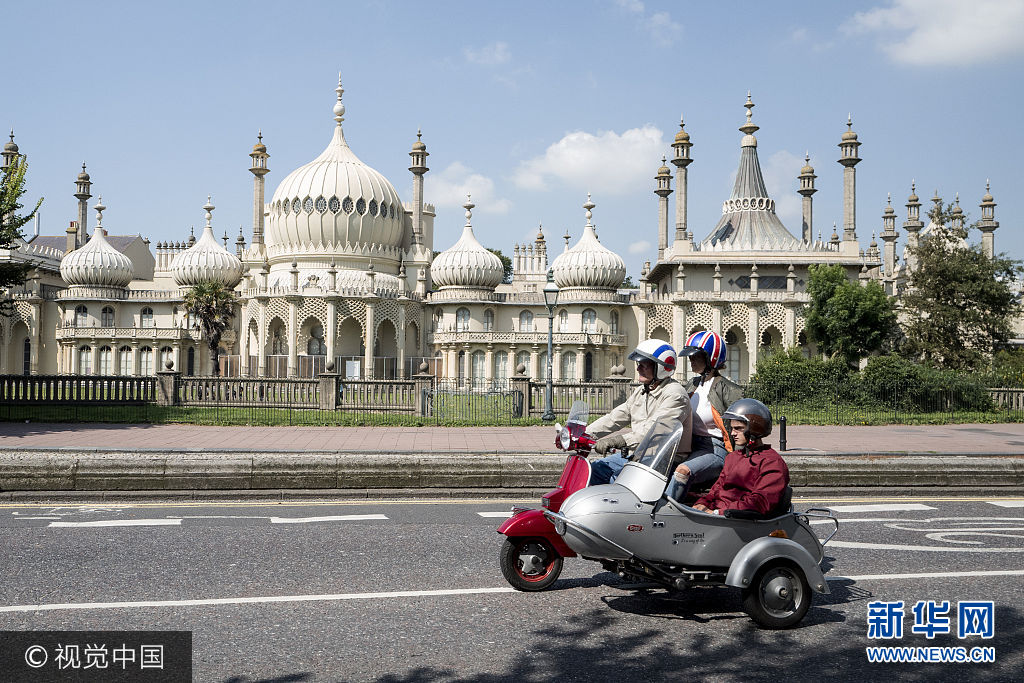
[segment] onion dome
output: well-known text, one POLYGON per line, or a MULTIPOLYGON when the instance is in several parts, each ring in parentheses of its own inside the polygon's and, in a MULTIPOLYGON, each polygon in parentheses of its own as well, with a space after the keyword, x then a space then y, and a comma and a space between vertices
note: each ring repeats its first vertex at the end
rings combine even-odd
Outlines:
POLYGON ((362 162, 347 145, 342 128, 345 110, 341 100, 343 89, 339 80, 334 111, 336 124, 332 140, 320 156, 286 176, 277 188, 272 198, 266 235, 267 248, 283 245, 288 253, 299 252, 318 245, 400 247, 403 239, 405 214, 399 195, 391 183, 380 173, 362 162))
POLYGON ((431 265, 431 273, 434 285, 439 288, 456 287, 487 289, 492 289, 502 282, 504 275, 504 265, 497 256, 482 246, 475 236, 471 223, 472 211, 474 205, 467 194, 467 203, 463 205, 466 210, 466 223, 461 237, 453 246, 437 255, 431 265))
POLYGON ((422 134, 421 129, 418 129, 417 134, 417 141, 413 143, 412 148, 415 151, 422 151, 426 150, 426 144, 422 142, 421 138, 422 134))
POLYGON ((60 264, 61 276, 68 285, 87 287, 126 287, 135 275, 133 265, 129 257, 115 249, 106 239, 106 232, 102 226, 102 212, 105 208, 100 197, 96 207, 97 215, 97 225, 89 241, 83 246, 70 252, 63 257, 60 264))
POLYGON ((586 211, 587 222, 582 236, 574 246, 557 257, 552 264, 554 280, 559 288, 600 288, 615 289, 624 281, 626 269, 623 259, 600 243, 592 222, 592 210, 595 206, 588 193, 588 200, 583 206, 586 211))
POLYGON ((675 135, 674 141, 678 143, 690 142, 690 136, 688 132, 684 128, 684 123, 681 117, 680 124, 680 129, 675 135))
POLYGON ((4 152, 10 154, 15 154, 19 153, 19 147, 14 141, 14 133, 12 128, 10 134, 10 138, 9 142, 4 145, 4 152))
POLYGON ((959 196, 958 191, 955 196, 955 200, 954 205, 951 211, 953 215, 961 218, 964 212, 959 203, 959 196))
POLYGON ((987 179, 986 184, 986 192, 981 201, 985 203, 990 203, 994 202, 994 198, 990 192, 990 183, 987 179))
POLYGON ((83 161, 82 167, 82 171, 77 177, 78 182, 88 182, 91 180, 90 176, 86 170, 86 165, 83 161))
POLYGON ((240 280, 243 269, 241 262, 237 257, 226 250, 218 241, 213 232, 211 224, 213 206, 208 196, 208 203, 204 205, 206 224, 200 238, 190 247, 175 256, 171 263, 170 269, 177 286, 186 287, 209 281, 219 282, 228 287, 234 287, 240 280))
POLYGON ((809 151, 805 155, 805 165, 801 168, 800 175, 814 175, 814 168, 810 165, 809 160, 809 151))
POLYGON ((884 211, 884 217, 893 216, 895 215, 895 211, 892 206, 891 199, 891 192, 888 196, 887 205, 884 211))
POLYGON ((841 135, 841 140, 845 142, 850 141, 857 141, 858 137, 856 133, 852 130, 852 115, 848 115, 848 123, 847 121, 848 130, 841 135))
POLYGON ((261 129, 258 133, 258 140, 257 144, 253 146, 253 153, 266 153, 267 149, 265 145, 262 142, 262 133, 261 129))

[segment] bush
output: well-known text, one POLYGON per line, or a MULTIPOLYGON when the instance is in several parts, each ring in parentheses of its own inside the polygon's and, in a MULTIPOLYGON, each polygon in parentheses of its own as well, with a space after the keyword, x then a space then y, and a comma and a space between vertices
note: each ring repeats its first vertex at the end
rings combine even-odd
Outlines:
POLYGON ((779 403, 798 403, 828 401, 835 401, 837 397, 850 398, 849 378, 851 373, 844 361, 840 359, 822 360, 816 357, 806 358, 798 348, 793 347, 787 350, 772 350, 759 359, 756 372, 747 393, 751 396, 768 404, 779 403))

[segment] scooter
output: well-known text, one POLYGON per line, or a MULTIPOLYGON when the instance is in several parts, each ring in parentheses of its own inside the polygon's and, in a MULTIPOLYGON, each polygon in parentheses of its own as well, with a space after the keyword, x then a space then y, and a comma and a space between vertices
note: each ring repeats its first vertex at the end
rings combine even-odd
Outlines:
MULTIPOLYGON (((550 544, 555 548, 567 547, 573 555, 563 554, 553 561, 561 571, 561 558, 580 555, 623 577, 657 584, 674 591, 697 585, 723 585, 741 588, 745 612, 762 627, 776 629, 792 627, 804 617, 810 606, 813 593, 830 592, 819 565, 825 555, 823 546, 838 532, 839 522, 830 510, 813 508, 801 513, 793 511, 789 488, 778 506, 765 517, 747 511, 728 511, 722 515, 700 512, 664 496, 683 429, 678 420, 664 420, 653 426, 613 484, 580 488, 561 500, 557 509, 544 508, 539 512, 551 523, 562 545, 550 544), (822 518, 835 526, 824 542, 809 527, 810 518, 822 518)), ((572 432, 566 428, 565 440, 572 444, 572 432)))

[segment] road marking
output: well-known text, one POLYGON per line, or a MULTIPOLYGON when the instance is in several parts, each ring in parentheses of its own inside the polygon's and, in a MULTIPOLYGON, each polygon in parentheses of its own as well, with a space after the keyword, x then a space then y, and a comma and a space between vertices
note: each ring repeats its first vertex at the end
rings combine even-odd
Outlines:
POLYGON ((320 516, 318 517, 269 517, 270 521, 275 524, 306 523, 341 521, 380 520, 385 520, 389 519, 386 515, 380 514, 356 514, 354 515, 320 516))
POLYGON ((1007 508, 1024 508, 1024 500, 1006 500, 1004 501, 986 501, 988 504, 1000 507, 1007 508))
POLYGON ((827 544, 828 548, 838 547, 847 548, 881 550, 893 550, 961 553, 1024 553, 1024 548, 1016 547, 968 548, 960 547, 904 545, 842 541, 832 540, 827 544))
POLYGON ((510 512, 500 512, 493 511, 489 512, 478 512, 477 514, 482 517, 487 518, 507 518, 511 517, 512 513, 510 512))
POLYGON ((46 611, 103 609, 124 609, 154 607, 182 607, 296 602, 316 602, 373 599, 383 599, 505 593, 516 593, 515 589, 508 587, 490 588, 452 589, 417 591, 395 591, 391 592, 280 596, 248 597, 213 599, 92 603, 72 603, 4 606, 0 607, 0 613, 46 611))
POLYGON ((85 527, 116 527, 139 526, 160 526, 181 525, 181 518, 171 519, 139 519, 117 520, 104 520, 80 522, 73 522, 53 521, 47 526, 51 528, 60 527, 66 528, 85 527))
MULTIPOLYGON (((941 517, 939 518, 926 518, 909 520, 905 518, 843 518, 839 521, 843 524, 866 522, 905 523, 914 523, 918 524, 947 521, 954 521, 966 523, 1011 522, 1020 523, 1022 518, 1014 517, 941 517)), ((830 520, 820 519, 822 520, 809 520, 808 524, 833 524, 830 520)))
POLYGON ((993 570, 988 571, 943 572, 902 574, 887 574, 852 576, 832 576, 826 577, 826 581, 838 581, 847 580, 856 581, 879 580, 909 579, 918 578, 945 578, 968 577, 1001 576, 1024 575, 1024 570, 993 570))
POLYGON ((905 511, 918 511, 935 510, 936 508, 918 503, 894 503, 892 504, 843 505, 828 506, 830 510, 837 512, 882 512, 905 511))

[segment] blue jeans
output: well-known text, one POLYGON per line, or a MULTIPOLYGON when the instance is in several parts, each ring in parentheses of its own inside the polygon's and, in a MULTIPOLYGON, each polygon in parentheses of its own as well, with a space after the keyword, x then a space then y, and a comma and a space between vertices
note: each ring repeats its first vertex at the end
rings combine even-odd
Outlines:
POLYGON ((692 451, 684 462, 691 471, 690 477, 686 484, 680 484, 673 476, 670 480, 666 491, 666 495, 681 502, 692 485, 715 481, 721 472, 727 453, 724 442, 721 438, 706 436, 693 436, 693 442, 692 451))
POLYGON ((591 462, 591 476, 589 486, 612 483, 618 475, 629 461, 627 458, 623 457, 621 453, 614 453, 597 460, 591 462))

